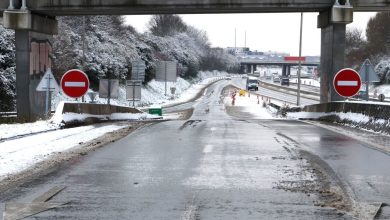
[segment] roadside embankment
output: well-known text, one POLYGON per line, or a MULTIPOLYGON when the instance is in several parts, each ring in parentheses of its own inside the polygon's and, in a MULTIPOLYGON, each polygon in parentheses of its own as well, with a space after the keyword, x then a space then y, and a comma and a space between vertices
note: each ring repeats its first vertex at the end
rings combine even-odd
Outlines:
POLYGON ((64 127, 69 127, 95 123, 102 122, 124 120, 137 120, 154 119, 161 118, 143 112, 135 108, 120 106, 99 104, 85 103, 81 103, 63 102, 58 105, 56 112, 51 120, 53 123, 60 124, 64 127))
POLYGON ((301 112, 288 113, 287 117, 291 118, 304 119, 317 120, 329 122, 333 122, 354 127, 361 128, 374 131, 383 133, 390 134, 390 105, 388 104, 373 102, 331 102, 327 103, 324 103, 306 106, 302 110, 301 112))

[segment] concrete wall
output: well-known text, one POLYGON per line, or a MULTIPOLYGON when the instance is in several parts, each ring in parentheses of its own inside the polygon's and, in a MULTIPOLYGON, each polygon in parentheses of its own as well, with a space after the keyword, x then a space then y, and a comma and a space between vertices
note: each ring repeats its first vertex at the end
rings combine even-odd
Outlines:
MULTIPOLYGON (((248 13, 271 12, 318 12, 327 10, 334 4, 334 0, 285 0, 281 1, 269 0, 174 0, 167 1, 163 0, 144 0, 140 1, 120 0, 90 0, 86 1, 76 0, 36 0, 32 1, 27 1, 27 7, 35 13, 55 16, 58 15, 78 15, 87 14, 91 15, 101 14, 150 14, 173 13, 177 14, 196 13, 248 13)), ((390 0, 353 0, 352 2, 355 11, 381 11, 390 9, 390 0)), ((7 8, 9 4, 9 0, 0 0, 0 11, 7 8)), ((20 8, 21 0, 14 0, 15 8, 20 8)))
POLYGON ((346 102, 331 102, 327 103, 323 103, 304 107, 303 111, 308 112, 341 112, 348 113, 346 112, 358 113, 373 117, 378 119, 382 119, 389 120, 390 118, 390 105, 367 104, 362 103, 346 102))
POLYGON ((81 103, 64 103, 63 113, 77 113, 81 114, 102 115, 109 115, 113 113, 141 113, 141 111, 137 109, 128 107, 110 105, 102 104, 81 103))

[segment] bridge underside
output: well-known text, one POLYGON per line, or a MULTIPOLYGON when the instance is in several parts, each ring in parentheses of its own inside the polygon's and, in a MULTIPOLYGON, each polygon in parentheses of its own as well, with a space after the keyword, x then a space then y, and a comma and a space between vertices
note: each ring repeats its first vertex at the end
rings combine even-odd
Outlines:
MULTIPOLYGON (((172 0, 168 1, 160 0, 144 0, 140 1, 128 0, 43 0, 35 0, 33 1, 27 1, 27 7, 34 13, 51 16, 76 15, 106 15, 119 14, 123 15, 140 14, 155 14, 170 13, 179 14, 214 13, 258 13, 281 12, 320 12, 328 10, 334 4, 335 0, 281 0, 277 1, 273 0, 188 0, 172 0)), ((354 0, 351 1, 355 11, 373 11, 390 10, 390 0, 354 0)), ((9 0, 2 0, 0 3, 0 11, 5 10, 9 5, 9 0)), ((14 0, 16 9, 21 7, 21 0, 14 0)), ((345 0, 340 0, 342 5, 345 0)))
MULTIPOLYGON (((321 102, 343 100, 334 90, 332 86, 332 80, 335 73, 344 66, 345 30, 346 24, 352 22, 353 11, 373 11, 390 10, 390 0, 352 0, 353 8, 345 5, 345 0, 340 0, 341 6, 334 6, 335 0, 234 0, 152 0, 26 0, 26 10, 19 10, 22 6, 22 0, 0 0, 0 15, 4 17, 4 26, 16 30, 16 46, 17 110, 19 120, 32 121, 44 112, 36 110, 37 103, 43 103, 42 94, 38 94, 35 90, 38 78, 34 75, 36 71, 32 58, 34 56, 43 57, 39 54, 32 54, 32 48, 36 47, 37 42, 33 42, 34 38, 40 42, 46 42, 50 45, 51 36, 57 33, 57 26, 56 16, 75 15, 109 15, 118 14, 122 15, 143 14, 160 14, 165 13, 176 14, 217 13, 259 13, 282 12, 320 12, 318 19, 318 27, 322 29, 321 42, 321 63, 320 67, 321 81, 321 102)), ((51 53, 49 48, 45 56, 51 53)), ((50 60, 48 56, 43 59, 50 60)))

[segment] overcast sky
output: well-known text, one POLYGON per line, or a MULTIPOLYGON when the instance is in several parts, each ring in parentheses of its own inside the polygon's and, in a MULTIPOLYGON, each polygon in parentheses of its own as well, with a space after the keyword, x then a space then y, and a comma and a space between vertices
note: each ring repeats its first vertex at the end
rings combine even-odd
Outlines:
MULTIPOLYGON (((206 31, 210 41, 213 47, 234 47, 234 31, 237 30, 237 47, 243 47, 245 43, 245 31, 247 36, 246 44, 251 50, 287 52, 291 55, 298 55, 299 49, 299 35, 300 13, 271 13, 267 14, 210 14, 180 15, 187 24, 206 31)), ((302 52, 304 56, 320 54, 320 29, 317 29, 317 17, 318 13, 304 13, 303 36, 303 47, 302 52)), ((151 16, 147 15, 136 15, 132 16, 126 16, 126 23, 132 25, 138 31, 142 33, 147 30, 147 24, 151 16)), ((366 25, 370 17, 374 16, 376 13, 354 13, 354 22, 347 27, 357 27, 365 32, 366 25)))

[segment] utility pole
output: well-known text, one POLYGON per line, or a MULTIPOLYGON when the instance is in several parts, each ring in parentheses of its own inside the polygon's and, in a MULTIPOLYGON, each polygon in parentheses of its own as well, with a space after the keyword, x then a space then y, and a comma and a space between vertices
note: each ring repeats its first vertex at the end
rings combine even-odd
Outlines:
POLYGON ((236 57, 236 49, 237 51, 236 46, 237 48, 236 41, 236 27, 235 30, 235 36, 234 49, 234 54, 236 57))
POLYGON ((299 49, 299 63, 298 72, 298 76, 297 99, 297 106, 300 106, 300 97, 301 79, 301 68, 302 68, 301 64, 302 60, 301 61, 302 53, 302 38, 303 20, 303 12, 301 12, 300 28, 300 32, 299 49))
POLYGON ((246 48, 247 38, 247 32, 245 30, 245 37, 244 48, 246 48))

